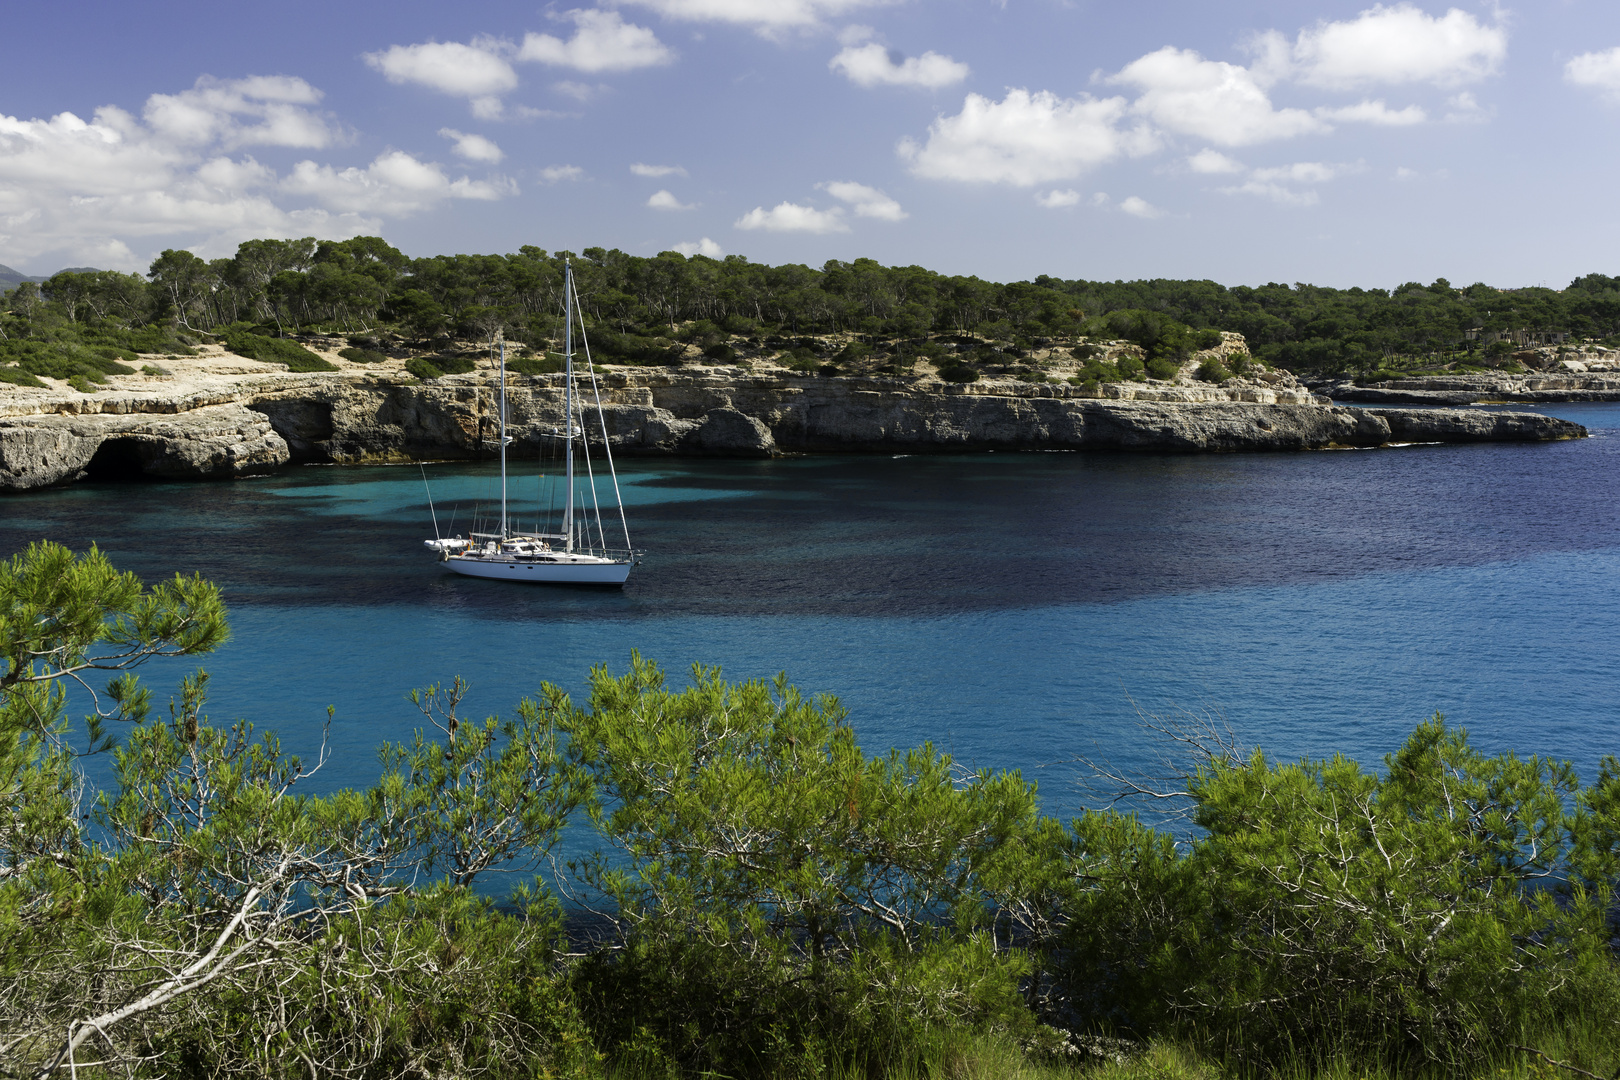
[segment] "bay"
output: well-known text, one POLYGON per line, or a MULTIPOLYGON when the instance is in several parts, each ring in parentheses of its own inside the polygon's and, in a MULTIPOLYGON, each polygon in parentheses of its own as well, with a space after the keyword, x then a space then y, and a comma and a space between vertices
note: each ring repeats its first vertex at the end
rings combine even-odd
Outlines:
MULTIPOLYGON (((632 649, 661 662, 678 682, 692 663, 721 665, 730 678, 788 676, 804 690, 838 694, 868 752, 931 741, 971 767, 1018 768, 1040 784, 1045 812, 1067 816, 1084 805, 1077 756, 1105 757, 1128 769, 1150 770, 1161 748, 1143 735, 1138 717, 1189 711, 1221 717, 1241 741, 1284 759, 1344 753, 1373 764, 1435 710, 1469 729, 1482 748, 1567 757, 1589 778, 1602 755, 1619 751, 1620 687, 1620 405, 1547 406, 1593 430, 1590 440, 1542 445, 1438 446, 1351 452, 1198 456, 1088 453, 806 457, 763 461, 621 461, 633 538, 648 554, 622 593, 511 585, 457 577, 432 561, 420 544, 433 528, 417 467, 305 467, 235 483, 80 485, 0 500, 0 552, 44 536, 80 549, 93 542, 143 578, 198 572, 221 584, 232 612, 233 641, 209 658, 214 720, 247 718, 307 756, 317 747, 328 704, 336 708, 331 760, 314 787, 362 786, 376 775, 376 744, 407 738, 420 719, 403 696, 409 688, 466 676, 475 713, 504 712, 547 680, 581 695, 592 664, 623 671, 632 649)), ((435 508, 446 531, 466 531, 474 501, 494 496, 494 465, 429 465, 435 508)), ((143 671, 161 697, 191 665, 163 661, 143 671)), ((542 495, 530 477, 513 498, 526 515, 542 495)))

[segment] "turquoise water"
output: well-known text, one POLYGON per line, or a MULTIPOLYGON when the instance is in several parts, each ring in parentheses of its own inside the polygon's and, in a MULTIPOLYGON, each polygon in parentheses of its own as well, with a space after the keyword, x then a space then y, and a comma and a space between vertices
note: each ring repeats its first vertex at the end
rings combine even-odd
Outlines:
MULTIPOLYGON (((690 663, 720 664, 732 678, 787 673, 803 689, 840 695, 868 751, 931 740, 969 765, 1019 768, 1039 782, 1047 812, 1070 814, 1082 804, 1077 755, 1148 770, 1160 749, 1142 737, 1137 713, 1213 712, 1244 742, 1283 757, 1344 753, 1375 762, 1432 711, 1468 726, 1483 747, 1569 758, 1589 777, 1601 755, 1620 750, 1620 512, 1620 406, 1572 405, 1546 409, 1592 427, 1592 440, 1541 446, 1418 447, 1366 452, 1201 456, 1082 454, 815 457, 764 462, 662 461, 621 464, 632 531, 648 555, 622 593, 527 587, 455 577, 423 552, 432 527, 418 469, 308 467, 230 484, 85 485, 0 500, 0 550, 44 535, 78 547, 95 540, 119 565, 148 576, 199 570, 225 587, 235 638, 211 658, 214 719, 246 718, 279 731, 292 750, 312 752, 328 703, 337 709, 332 762, 317 779, 325 788, 368 782, 378 741, 408 737, 418 717, 403 695, 412 687, 465 675, 476 711, 504 711, 546 679, 578 691, 593 663, 622 669, 634 648, 681 676, 690 663)), ((441 524, 465 532, 474 500, 493 496, 493 465, 428 467, 441 524)), ((182 670, 173 664, 145 669, 161 693, 182 670)), ((530 514, 539 494, 531 478, 513 500, 530 514)))

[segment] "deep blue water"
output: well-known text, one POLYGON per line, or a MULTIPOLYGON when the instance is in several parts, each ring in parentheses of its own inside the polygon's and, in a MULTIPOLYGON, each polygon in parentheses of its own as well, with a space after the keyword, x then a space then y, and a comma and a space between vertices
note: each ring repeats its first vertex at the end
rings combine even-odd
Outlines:
MULTIPOLYGON (((307 467, 237 483, 84 485, 0 500, 0 552, 45 536, 79 548, 96 541, 120 566, 150 577, 197 570, 224 586, 235 638, 203 664, 212 674, 214 720, 247 718, 281 733, 290 750, 311 752, 329 703, 337 708, 333 764, 318 778, 324 788, 370 781, 379 740, 407 738, 418 717, 403 695, 410 687, 466 675, 477 711, 504 711, 546 679, 578 691, 593 663, 622 669, 634 648, 681 676, 690 663, 720 664, 732 678, 787 673, 802 689, 839 694, 869 752, 931 740, 969 765, 1020 768, 1040 783, 1046 811, 1066 815, 1082 805, 1072 758, 1085 753, 1143 769, 1157 752, 1137 727, 1137 712, 1213 711, 1243 740, 1284 758, 1344 752, 1374 764, 1422 718, 1441 710, 1486 748, 1570 758, 1588 778, 1602 755, 1620 751, 1620 405, 1564 405, 1545 410, 1589 425, 1595 437, 1581 442, 1262 455, 993 454, 966 456, 829 456, 761 462, 621 462, 634 540, 649 553, 622 593, 573 591, 458 578, 430 560, 420 542, 432 532, 418 469, 307 467)), ((493 465, 428 467, 442 523, 465 532, 473 500, 493 494, 493 465)), ((152 664, 144 673, 162 695, 181 668, 152 664)))

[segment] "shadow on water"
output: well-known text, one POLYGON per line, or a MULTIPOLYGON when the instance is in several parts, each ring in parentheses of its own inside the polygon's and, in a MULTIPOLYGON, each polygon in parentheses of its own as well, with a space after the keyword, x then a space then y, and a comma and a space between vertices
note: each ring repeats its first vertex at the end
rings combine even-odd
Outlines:
MULTIPOLYGON (((1373 453, 1194 456, 1098 454, 819 457, 757 462, 632 462, 625 468, 633 539, 648 554, 623 591, 529 588, 461 578, 434 564, 420 542, 432 532, 420 474, 413 468, 302 468, 233 483, 114 483, 138 464, 130 449, 109 451, 90 482, 1 501, 0 544, 10 551, 41 535, 81 548, 93 541, 142 576, 197 572, 221 583, 234 605, 449 607, 497 619, 528 619, 541 614, 613 619, 682 614, 896 616, 1107 602, 1220 588, 1327 581, 1426 567, 1475 565, 1537 552, 1588 550, 1620 543, 1613 499, 1614 447, 1587 445, 1424 447, 1373 453)), ((492 483, 491 465, 436 466, 429 474, 440 492, 492 483)), ((468 500, 457 498, 454 512, 466 529, 468 500)))

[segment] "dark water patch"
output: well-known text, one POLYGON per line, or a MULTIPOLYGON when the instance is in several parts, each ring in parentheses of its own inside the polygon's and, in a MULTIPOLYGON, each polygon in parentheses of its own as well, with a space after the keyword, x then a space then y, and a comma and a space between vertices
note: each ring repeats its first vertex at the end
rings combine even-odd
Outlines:
MULTIPOLYGON (((79 548, 93 541, 144 577, 196 571, 222 583, 233 604, 397 606, 412 610, 442 606, 516 620, 564 611, 583 617, 629 618, 647 614, 920 616, 1072 603, 1110 602, 1223 588, 1334 581, 1409 569, 1475 565, 1547 552, 1593 550, 1620 544, 1620 515, 1613 497, 1620 442, 1593 440, 1565 444, 1409 448, 1357 454, 1182 456, 1090 454, 816 458, 744 463, 703 461, 627 467, 634 541, 648 552, 621 595, 582 595, 458 578, 433 563, 420 542, 432 532, 420 475, 415 470, 306 468, 268 478, 215 484, 84 484, 7 501, 0 545, 11 550, 42 534, 79 548)), ((492 485, 492 465, 437 466, 429 475, 439 490, 492 485)), ((469 500, 439 498, 441 528, 465 531, 471 524, 469 500)))

